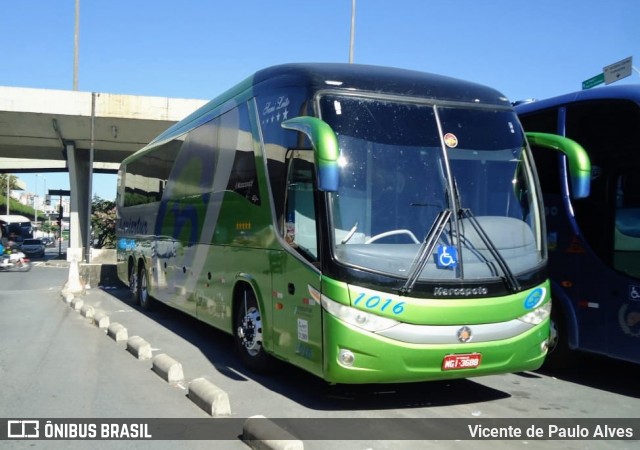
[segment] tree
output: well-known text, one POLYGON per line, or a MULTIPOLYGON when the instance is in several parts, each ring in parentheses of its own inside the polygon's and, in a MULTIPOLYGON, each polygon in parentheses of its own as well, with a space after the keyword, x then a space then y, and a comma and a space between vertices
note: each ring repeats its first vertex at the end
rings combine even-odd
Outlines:
POLYGON ((34 209, 30 206, 21 204, 20 202, 10 197, 7 191, 7 177, 9 180, 9 190, 18 189, 17 181, 17 177, 11 174, 2 173, 0 176, 0 214, 7 214, 7 200, 9 200, 9 212, 12 214, 23 215, 33 219, 35 214, 34 209))
POLYGON ((15 189, 16 187, 16 183, 17 177, 14 175, 6 173, 0 173, 0 191, 3 192, 3 195, 7 195, 6 194, 7 176, 9 179, 10 189, 15 189))
POLYGON ((116 236, 115 232, 116 224, 116 210, 114 201, 105 200, 94 194, 92 202, 92 215, 91 219, 93 248, 107 248, 116 249, 116 236))

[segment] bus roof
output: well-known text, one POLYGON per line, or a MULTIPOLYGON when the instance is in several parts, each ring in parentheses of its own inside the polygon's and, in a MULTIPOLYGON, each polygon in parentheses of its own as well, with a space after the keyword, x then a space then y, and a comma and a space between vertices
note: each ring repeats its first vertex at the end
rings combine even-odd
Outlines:
POLYGON ((18 215, 0 215, 0 221, 3 221, 9 223, 18 223, 31 222, 31 219, 28 218, 24 216, 18 215))
POLYGON ((508 104, 506 97, 496 90, 479 84, 440 75, 404 69, 380 66, 340 63, 298 63, 274 66, 258 71, 253 77, 253 83, 259 93, 261 84, 268 83, 268 89, 294 85, 307 86, 318 89, 332 87, 336 88, 420 97, 451 101, 488 103, 503 106, 508 104))
POLYGON ((250 92, 253 96, 271 92, 278 93, 278 89, 290 87, 303 86, 313 89, 329 88, 394 95, 403 95, 444 101, 476 103, 510 107, 510 101, 500 92, 484 85, 440 75, 404 69, 379 66, 342 63, 293 63, 269 67, 261 70, 215 98, 191 114, 162 133, 142 150, 173 138, 203 123, 203 117, 207 117, 216 109, 235 97, 250 92))
POLYGON ((633 84, 629 85, 607 86, 573 92, 541 100, 535 100, 520 104, 515 107, 518 114, 524 114, 544 109, 553 108, 578 102, 583 102, 597 100, 621 100, 625 99, 640 103, 640 84, 633 84))

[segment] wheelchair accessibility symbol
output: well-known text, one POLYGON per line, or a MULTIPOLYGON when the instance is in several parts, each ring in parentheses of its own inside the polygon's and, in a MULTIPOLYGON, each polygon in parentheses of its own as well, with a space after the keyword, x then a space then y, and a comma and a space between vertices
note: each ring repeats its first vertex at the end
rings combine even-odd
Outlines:
POLYGON ((456 247, 440 245, 437 251, 437 266, 440 268, 455 268, 458 263, 458 256, 456 247))
POLYGON ((629 290, 629 299, 633 301, 640 301, 640 286, 632 285, 630 285, 629 290))

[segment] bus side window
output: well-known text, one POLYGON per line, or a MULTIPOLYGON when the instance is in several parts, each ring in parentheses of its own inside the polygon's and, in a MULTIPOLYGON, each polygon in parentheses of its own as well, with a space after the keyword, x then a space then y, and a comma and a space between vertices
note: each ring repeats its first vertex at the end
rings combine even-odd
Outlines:
POLYGON ((616 202, 614 236, 614 266, 617 270, 635 277, 640 277, 640 183, 635 174, 631 172, 617 176, 616 185, 616 202))
POLYGON ((284 234, 285 240, 289 243, 308 259, 315 262, 318 257, 315 207, 314 194, 314 174, 313 151, 293 151, 288 162, 286 205, 285 209, 286 215, 284 234))

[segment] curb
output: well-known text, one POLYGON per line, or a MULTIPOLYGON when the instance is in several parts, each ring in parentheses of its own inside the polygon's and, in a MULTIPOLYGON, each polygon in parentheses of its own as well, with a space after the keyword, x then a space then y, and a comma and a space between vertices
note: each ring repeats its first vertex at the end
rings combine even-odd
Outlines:
POLYGON ((70 305, 73 310, 78 311, 83 307, 84 302, 83 300, 76 297, 75 297, 71 300, 70 305))
POLYGON ((128 333, 126 328, 122 325, 116 322, 114 322, 108 326, 107 335, 113 339, 117 342, 126 341, 128 338, 128 333))
POLYGON ((252 448, 258 450, 303 450, 304 446, 303 442, 264 416, 260 415, 252 416, 245 420, 243 427, 243 432, 241 438, 243 442, 252 448))
MULTIPOLYGON (((180 386, 184 389, 185 378, 182 365, 177 361, 166 354, 152 355, 151 344, 138 335, 129 337, 127 328, 118 322, 110 323, 110 317, 103 311, 96 311, 93 307, 81 299, 77 298, 71 293, 63 291, 61 295, 64 302, 91 322, 100 329, 105 330, 107 335, 116 342, 126 341, 126 350, 139 360, 152 360, 152 371, 169 383, 180 386)), ((287 433, 272 422, 267 420, 262 416, 254 416, 263 418, 257 422, 246 421, 243 436, 247 436, 248 444, 254 448, 286 450, 295 450, 303 448, 302 443, 287 433), (279 436, 286 433, 286 437, 279 439, 264 439, 259 436, 273 437, 275 432, 279 436)), ((231 416, 231 411, 229 397, 226 392, 203 377, 194 379, 188 383, 188 392, 187 397, 196 405, 212 417, 231 416)))
POLYGON ((166 381, 170 383, 175 383, 182 382, 184 379, 183 369, 181 364, 166 354, 161 354, 154 357, 152 363, 152 370, 166 381))
POLYGON ((204 378, 198 378, 189 383, 188 390, 188 397, 198 406, 210 415, 214 417, 225 416, 229 416, 231 413, 229 398, 227 393, 204 378))
POLYGON ((139 336, 133 336, 128 339, 127 344, 127 350, 135 356, 139 360, 147 360, 152 358, 152 354, 151 345, 139 336))
POLYGON ((88 319, 93 319, 94 317, 95 312, 93 307, 89 305, 83 305, 81 308, 80 312, 82 316, 88 319))
POLYGON ((105 329, 109 327, 110 321, 109 316, 108 316, 103 312, 99 312, 94 314, 93 319, 94 323, 97 327, 101 329, 105 329))

